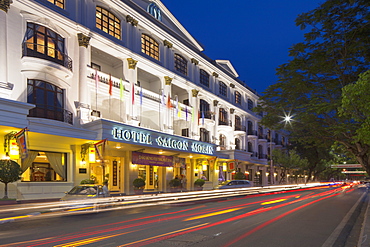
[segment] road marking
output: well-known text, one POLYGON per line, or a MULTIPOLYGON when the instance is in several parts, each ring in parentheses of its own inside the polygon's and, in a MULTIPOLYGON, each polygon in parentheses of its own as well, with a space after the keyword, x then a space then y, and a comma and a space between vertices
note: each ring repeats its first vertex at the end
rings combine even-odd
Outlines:
POLYGON ((230 209, 222 211, 220 211, 216 212, 203 215, 193 217, 182 220, 184 221, 188 221, 198 219, 214 216, 227 213, 235 211, 242 209, 243 208, 233 208, 235 209, 230 209))
POLYGON ((270 204, 281 202, 286 200, 288 199, 279 199, 277 200, 269 201, 261 203, 261 205, 265 205, 270 204))

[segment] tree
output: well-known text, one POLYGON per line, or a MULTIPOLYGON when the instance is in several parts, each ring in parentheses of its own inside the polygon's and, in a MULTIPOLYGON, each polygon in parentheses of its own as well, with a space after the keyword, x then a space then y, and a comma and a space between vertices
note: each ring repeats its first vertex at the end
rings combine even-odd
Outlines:
POLYGON ((1 182, 5 184, 5 188, 3 200, 8 198, 8 183, 16 182, 16 181, 20 179, 20 175, 22 174, 22 170, 19 164, 12 160, 0 160, 0 182, 1 182))
POLYGON ((286 182, 285 180, 287 173, 294 171, 300 173, 298 172, 302 172, 307 169, 308 163, 307 159, 303 158, 301 158, 299 154, 294 150, 291 150, 287 153, 281 150, 277 149, 273 150, 273 160, 276 166, 277 164, 281 169, 281 175, 279 183, 281 184, 282 183, 286 182))
POLYGON ((358 129, 359 125, 348 116, 339 114, 338 109, 341 105, 342 88, 356 82, 359 75, 370 69, 370 0, 328 0, 315 9, 299 15, 295 23, 303 29, 310 28, 305 35, 304 42, 293 45, 288 53, 292 59, 287 63, 282 65, 277 69, 278 83, 268 87, 261 99, 260 106, 255 108, 256 112, 267 112, 261 122, 264 126, 275 129, 284 128, 290 131, 292 140, 306 147, 313 148, 329 147, 336 142, 342 145, 356 157, 357 161, 361 163, 370 175, 370 167, 369 144, 363 140, 358 138, 358 129), (284 125, 280 117, 284 114, 294 116, 294 122, 284 125))

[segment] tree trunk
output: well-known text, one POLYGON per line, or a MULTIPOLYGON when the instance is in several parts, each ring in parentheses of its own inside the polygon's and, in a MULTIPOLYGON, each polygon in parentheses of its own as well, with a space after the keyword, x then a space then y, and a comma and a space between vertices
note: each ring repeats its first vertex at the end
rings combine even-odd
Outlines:
POLYGON ((3 183, 5 184, 4 191, 4 195, 3 199, 8 199, 8 183, 3 183))

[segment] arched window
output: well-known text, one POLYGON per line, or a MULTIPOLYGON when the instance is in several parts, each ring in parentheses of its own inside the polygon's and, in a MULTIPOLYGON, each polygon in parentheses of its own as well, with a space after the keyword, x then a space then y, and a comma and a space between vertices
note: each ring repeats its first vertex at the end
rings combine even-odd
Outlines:
POLYGON ((187 60, 180 55, 179 54, 175 54, 174 56, 175 64, 175 70, 179 72, 184 75, 187 75, 187 60))
POLYGON ((97 6, 96 9, 96 27, 114 37, 118 39, 121 39, 121 29, 120 20, 112 13, 105 9, 101 7, 97 6))
POLYGON ((254 105, 252 100, 250 99, 248 99, 248 109, 251 110, 253 109, 254 105))
POLYGON ((208 130, 204 128, 200 128, 200 141, 204 142, 208 142, 209 144, 209 132, 208 130))
POLYGON ((72 70, 72 61, 65 53, 65 39, 57 33, 50 29, 46 27, 33 23, 27 23, 27 30, 24 44, 23 56, 27 56, 36 57, 52 61, 72 70))
POLYGON ((147 12, 151 14, 153 16, 160 21, 162 20, 161 12, 160 8, 156 5, 157 4, 153 2, 149 4, 147 8, 147 12))
POLYGON ((28 79, 27 96, 27 103, 35 104, 37 106, 29 111, 29 116, 34 117, 50 119, 65 122, 72 124, 73 118, 72 113, 64 109, 65 104, 64 99, 64 90, 54 85, 44 81, 28 79))
POLYGON ((219 125, 228 125, 228 118, 227 111, 225 109, 221 108, 219 110, 219 125))
POLYGON ((48 0, 48 1, 61 8, 64 9, 64 5, 65 3, 64 2, 66 1, 62 0, 48 0))
POLYGON ((236 126, 241 127, 241 120, 240 116, 236 115, 235 116, 235 127, 238 127, 236 126))
POLYGON ((227 96, 227 87, 225 83, 221 81, 219 83, 219 91, 220 95, 225 96, 227 96))
POLYGON ((248 131, 247 129, 248 135, 255 135, 255 131, 253 129, 253 123, 250 121, 247 122, 248 131))
POLYGON ((226 150, 226 136, 222 134, 221 133, 219 137, 220 143, 219 141, 220 150, 226 150))
POLYGON ((241 100, 241 94, 237 91, 235 91, 235 102, 236 104, 241 105, 242 101, 241 100))
POLYGON ((253 154, 253 146, 251 142, 248 142, 248 152, 252 152, 253 154))
POLYGON ((235 138, 235 148, 236 150, 240 150, 241 148, 241 142, 239 138, 235 138))
POLYGON ((263 153, 263 149, 262 145, 258 145, 258 158, 260 159, 264 159, 265 157, 265 155, 263 153))
POLYGON ((209 77, 210 77, 208 73, 205 70, 201 69, 200 72, 200 84, 205 85, 203 86, 209 87, 209 77))
POLYGON ((205 117, 203 118, 211 119, 211 118, 210 109, 209 111, 210 106, 208 102, 202 99, 200 99, 200 115, 203 116, 205 117))
POLYGON ((141 39, 141 51, 147 55, 157 60, 159 60, 159 44, 151 37, 145 34, 142 34, 141 39))

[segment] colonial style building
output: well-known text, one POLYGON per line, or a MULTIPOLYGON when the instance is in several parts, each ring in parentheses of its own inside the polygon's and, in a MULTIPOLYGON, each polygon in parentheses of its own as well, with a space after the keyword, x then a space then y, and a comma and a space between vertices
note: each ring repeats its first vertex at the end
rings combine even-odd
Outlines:
MULTIPOLYGON (((169 191, 169 181, 178 174, 187 176, 186 190, 193 189, 194 180, 204 175, 207 179, 205 188, 211 188, 222 180, 232 179, 236 171, 244 172, 248 179, 256 185, 275 183, 278 176, 278 169, 271 170, 269 155, 274 148, 284 148, 287 138, 275 131, 265 129, 258 124, 261 116, 251 110, 258 104, 259 95, 240 80, 231 62, 227 60, 213 60, 205 55, 202 47, 159 0, 0 0, 0 139, 4 139, 4 149, 0 150, 1 159, 10 158, 18 162, 23 169, 22 180, 9 185, 10 196, 19 200, 41 198, 59 198, 66 191, 83 180, 93 178, 98 184, 108 179, 110 190, 117 193, 133 194, 133 179, 140 177, 145 178, 147 191, 169 191), (23 139, 19 141, 19 135, 23 129, 23 139)), ((0 198, 4 191, 0 183, 0 198)))

